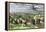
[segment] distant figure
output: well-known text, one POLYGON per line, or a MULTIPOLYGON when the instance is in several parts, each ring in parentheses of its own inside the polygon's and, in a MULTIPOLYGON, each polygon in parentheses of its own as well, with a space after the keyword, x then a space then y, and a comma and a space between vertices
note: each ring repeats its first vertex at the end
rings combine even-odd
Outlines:
POLYGON ((35 25, 36 25, 38 17, 38 15, 35 15, 34 17, 35 23, 34 21, 35 25))
POLYGON ((32 22, 34 26, 35 24, 35 19, 32 19, 32 22))
POLYGON ((35 25, 40 23, 40 15, 35 15, 35 17, 34 15, 35 25))
POLYGON ((40 24, 40 20, 41 16, 39 14, 38 17, 37 23, 40 24))
POLYGON ((40 19, 40 23, 44 23, 44 17, 41 17, 40 19))

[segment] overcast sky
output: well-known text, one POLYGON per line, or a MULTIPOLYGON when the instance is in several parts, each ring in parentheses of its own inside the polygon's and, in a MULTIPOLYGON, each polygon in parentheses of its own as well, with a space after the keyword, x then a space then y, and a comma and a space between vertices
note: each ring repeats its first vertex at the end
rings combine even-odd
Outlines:
MULTIPOLYGON (((10 12, 26 12, 34 10, 33 9, 32 5, 33 6, 32 4, 24 4, 16 3, 18 4, 14 3, 10 3, 10 12)), ((43 5, 34 5, 34 7, 37 8, 43 9, 43 5)))

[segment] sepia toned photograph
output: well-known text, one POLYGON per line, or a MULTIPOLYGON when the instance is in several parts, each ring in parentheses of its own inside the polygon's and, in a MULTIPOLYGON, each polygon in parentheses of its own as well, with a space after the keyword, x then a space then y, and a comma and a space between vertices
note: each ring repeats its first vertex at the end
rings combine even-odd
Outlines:
POLYGON ((44 3, 33 3, 21 2, 7 2, 7 29, 10 30, 18 30, 31 29, 43 29, 45 24, 44 23, 44 17, 45 19, 44 15, 45 11, 44 10, 44 3))

